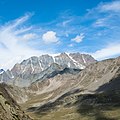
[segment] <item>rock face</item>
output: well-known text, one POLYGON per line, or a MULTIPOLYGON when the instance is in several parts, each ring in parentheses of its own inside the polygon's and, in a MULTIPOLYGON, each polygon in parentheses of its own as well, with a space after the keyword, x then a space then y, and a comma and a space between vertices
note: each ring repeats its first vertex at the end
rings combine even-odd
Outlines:
MULTIPOLYGON (((51 68, 52 67, 48 68, 48 73, 44 75, 41 79, 39 79, 31 84, 28 88, 26 88, 28 92, 36 94, 41 94, 53 91, 55 91, 55 94, 61 95, 58 93, 62 93, 62 92, 67 90, 67 88, 68 90, 70 86, 74 84, 74 78, 72 81, 73 76, 77 75, 80 71, 79 69, 66 68, 62 69, 58 69, 52 72, 49 72, 49 68, 50 70, 51 68)), ((56 98, 56 95, 55 96, 56 98)))
MULTIPOLYGON (((91 93, 91 94, 95 92, 96 92, 97 89, 99 89, 99 87, 111 82, 114 78, 119 77, 120 73, 120 57, 117 57, 119 58, 106 60, 100 62, 96 62, 96 63, 90 65, 84 69, 80 71, 76 69, 77 70, 69 69, 67 71, 67 68, 63 69, 59 69, 49 74, 47 75, 49 76, 44 76, 44 81, 39 80, 39 79, 29 86, 30 89, 35 88, 37 89, 33 92, 40 92, 42 93, 46 91, 47 92, 49 92, 51 90, 47 88, 51 88, 54 91, 56 95, 60 95, 60 91, 64 93, 70 90, 77 89, 78 89, 82 90, 82 94, 91 93), (66 70, 67 72, 64 71, 66 70), (52 86, 53 88, 50 87, 52 86), (61 74, 62 73, 64 74, 61 74)), ((106 86, 106 88, 104 87, 103 91, 106 91, 104 90, 108 88, 106 86)))
POLYGON ((43 55, 39 57, 32 57, 28 59, 23 61, 19 64, 17 63, 11 70, 7 70, 7 71, 2 73, 0 76, 0 80, 10 84, 20 86, 20 87, 29 86, 31 83, 36 81, 36 80, 41 78, 43 74, 43 70, 44 72, 49 66, 50 68, 51 64, 55 63, 62 67, 63 68, 68 68, 79 69, 83 69, 87 66, 92 63, 95 63, 96 61, 92 56, 84 54, 76 53, 69 53, 71 54, 64 53, 59 54, 61 55, 53 56, 47 55, 43 55))
MULTIPOLYGON (((76 118, 76 114, 83 115, 81 116, 85 115, 85 120, 87 115, 89 120, 116 120, 120 119, 119 113, 120 111, 120 61, 120 57, 119 57, 115 59, 111 59, 100 61, 102 62, 97 62, 88 66, 87 67, 76 74, 59 74, 53 77, 49 78, 47 78, 43 81, 37 81, 31 85, 28 89, 34 91, 34 96, 25 103, 24 102, 24 106, 26 105, 28 112, 31 112, 36 115, 40 115, 40 114, 44 113, 48 114, 48 119, 57 119, 57 116, 56 118, 52 117, 60 114, 61 119, 60 120, 66 119, 67 120, 69 115, 67 110, 75 109, 75 111, 74 111, 69 119, 75 119, 73 120, 82 119, 82 117, 80 118, 81 117, 76 118), (109 109, 109 116, 107 116, 102 113, 106 112, 106 115, 109 109), (113 111, 117 114, 113 117, 113 111), (62 111, 66 112, 67 113, 62 113, 62 111), (63 116, 61 118, 61 115, 65 115, 63 116), (112 117, 110 117, 111 114, 112 117)), ((47 117, 43 117, 43 120, 46 118, 47 117)), ((71 110, 70 113, 71 115, 71 110)))
POLYGON ((115 59, 111 59, 100 61, 102 62, 97 62, 94 64, 89 66, 80 73, 79 74, 76 79, 79 79, 79 85, 80 87, 84 86, 82 87, 87 90, 84 91, 92 91, 90 92, 94 91, 93 92, 95 91, 101 86, 110 82, 115 78, 120 75, 120 57, 119 57, 115 59))
MULTIPOLYGON (((114 110, 111 112, 120 112, 120 100, 119 102, 120 96, 120 57, 113 59, 109 59, 98 62, 88 56, 90 55, 79 56, 79 53, 73 54, 68 54, 64 53, 60 55, 55 57, 46 55, 42 56, 41 60, 44 63, 38 65, 39 62, 29 62, 32 61, 38 61, 38 57, 34 57, 37 60, 33 60, 33 57, 27 60, 26 60, 19 64, 16 64, 11 71, 7 71, 2 74, 2 79, 6 77, 6 82, 12 81, 12 85, 8 87, 4 87, 6 91, 10 95, 19 103, 21 103, 23 109, 27 110, 29 115, 33 115, 32 117, 36 118, 43 120, 52 119, 57 120, 55 119, 61 118, 58 120, 72 119, 76 120, 81 119, 79 115, 77 119, 75 114, 84 115, 88 115, 88 120, 115 120, 120 119, 119 114, 116 114, 117 117, 112 119, 108 116, 106 117, 103 113, 107 110, 108 111, 107 107, 109 107, 109 110, 114 110), (48 118, 39 118, 41 114, 48 114, 48 118), (81 65, 86 66, 84 69, 80 69, 81 65), (27 85, 26 82, 28 86, 23 87, 23 84, 27 85), (22 86, 22 87, 12 86, 14 85, 22 86), (54 118, 55 114, 58 117, 54 118), (69 109, 71 111, 65 111, 69 109), (62 113, 65 116, 61 116, 62 113), (10 76, 12 78, 9 80, 10 76), (99 109, 97 109, 100 108, 100 112, 99 109), (35 64, 32 63, 37 63, 35 64), (118 111, 113 111, 116 110, 118 111)), ((86 116, 82 120, 87 119, 86 116)), ((108 114, 112 114, 112 113, 105 113, 108 114)))
POLYGON ((17 104, 11 97, 8 93, 6 89, 4 89, 8 86, 4 84, 0 84, 0 120, 31 120, 20 108, 17 104))

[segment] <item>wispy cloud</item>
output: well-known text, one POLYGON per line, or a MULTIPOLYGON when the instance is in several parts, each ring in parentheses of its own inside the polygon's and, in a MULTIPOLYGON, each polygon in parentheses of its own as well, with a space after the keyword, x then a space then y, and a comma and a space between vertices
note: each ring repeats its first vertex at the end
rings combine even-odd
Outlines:
POLYGON ((11 68, 15 63, 20 61, 20 60, 24 59, 33 55, 40 55, 42 51, 34 50, 36 49, 32 48, 28 45, 26 40, 30 40, 35 38, 36 36, 36 34, 30 32, 32 27, 26 26, 26 28, 24 24, 22 27, 22 23, 23 25, 30 17, 30 15, 26 15, 22 17, 8 23, 2 26, 0 26, 0 51, 2 54, 0 56, 0 67, 5 68, 3 69, 11 68))
MULTIPOLYGON (((76 49, 78 51, 86 52, 84 48, 85 45, 87 49, 87 52, 92 55, 97 59, 100 60, 116 56, 120 55, 120 23, 120 1, 116 0, 115 1, 107 2, 100 3, 99 5, 94 8, 89 10, 88 13, 81 17, 79 16, 73 16, 74 18, 74 20, 78 20, 76 22, 74 21, 72 22, 77 23, 77 24, 73 26, 78 26, 80 27, 75 27, 77 31, 85 33, 85 41, 86 41, 84 46, 74 46, 77 47, 73 49, 76 49), (80 48, 83 47, 83 49, 80 48), (89 52, 92 51, 91 53, 89 52)), ((73 41, 81 41, 80 36, 76 36, 76 37, 71 40, 73 41)), ((72 44, 71 42, 68 46, 72 46, 72 44)))
POLYGON ((96 59, 100 60, 112 57, 113 56, 115 56, 120 55, 120 43, 116 43, 118 44, 114 44, 106 46, 106 47, 96 51, 95 53, 91 53, 92 56, 96 59))
POLYGON ((19 39, 22 40, 29 40, 37 38, 37 34, 33 33, 29 33, 24 35, 19 39))
POLYGON ((110 11, 119 12, 120 10, 120 1, 116 0, 115 1, 108 3, 104 4, 100 7, 101 11, 106 12, 106 11, 110 11))
POLYGON ((71 39, 71 41, 73 41, 77 43, 83 42, 81 41, 83 40, 85 36, 82 32, 81 34, 76 36, 76 37, 71 39))
POLYGON ((97 31, 99 30, 100 36, 99 35, 99 40, 103 41, 100 49, 99 47, 94 53, 91 54, 97 59, 100 60, 112 57, 119 55, 120 55, 120 33, 119 35, 120 29, 120 2, 119 0, 115 0, 115 1, 108 2, 97 5, 99 6, 97 7, 90 11, 90 12, 96 16, 95 23, 94 21, 91 27, 97 31), (93 12, 96 11, 96 14, 93 12), (103 46, 105 47, 102 47, 103 46))
POLYGON ((72 44, 67 45, 70 47, 73 47, 75 45, 71 43, 72 44))
POLYGON ((69 19, 62 22, 63 27, 66 27, 72 20, 73 19, 69 19))
POLYGON ((39 56, 40 54, 49 53, 52 51, 53 53, 69 51, 90 53, 92 55, 97 59, 101 59, 108 58, 113 56, 120 55, 120 23, 120 1, 116 0, 115 1, 107 2, 103 2, 99 4, 94 8, 91 9, 83 15, 82 16, 74 15, 70 14, 73 12, 68 13, 66 12, 54 20, 44 24, 40 23, 40 24, 35 26, 26 24, 30 18, 31 18, 32 14, 27 14, 17 19, 0 26, 0 52, 2 53, 0 56, 0 67, 5 68, 3 69, 11 68, 15 63, 20 61, 31 56, 35 55, 39 56), (42 51, 47 48, 51 50, 42 51), (60 43, 61 44, 56 44, 56 43, 60 43))

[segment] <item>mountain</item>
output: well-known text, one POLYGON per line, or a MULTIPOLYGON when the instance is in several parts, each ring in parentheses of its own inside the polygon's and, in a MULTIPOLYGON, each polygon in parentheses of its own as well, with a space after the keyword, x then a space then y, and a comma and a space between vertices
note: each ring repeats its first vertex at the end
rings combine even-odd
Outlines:
POLYGON ((30 97, 26 102, 22 104, 23 108, 23 109, 27 109, 28 114, 30 113, 35 118, 39 118, 42 120, 54 119, 63 120, 72 119, 76 120, 78 119, 97 120, 119 120, 120 118, 119 114, 120 110, 120 58, 119 56, 118 58, 105 60, 98 62, 97 62, 86 67, 86 68, 75 74, 63 73, 65 74, 58 74, 52 77, 46 77, 45 80, 41 81, 36 81, 27 88, 27 91, 32 94, 34 94, 34 97, 30 97), (116 113, 114 116, 112 114, 116 113))
POLYGON ((0 69, 0 74, 1 74, 5 71, 3 69, 0 69))
MULTIPOLYGON (((33 85, 36 89, 36 91, 32 90, 32 91, 36 92, 34 93, 40 92, 42 93, 46 91, 47 92, 51 90, 49 89, 52 85, 52 90, 57 94, 55 95, 60 95, 60 93, 56 93, 58 90, 58 92, 61 91, 61 93, 64 92, 74 89, 78 89, 82 90, 82 93, 91 93, 91 95, 95 91, 101 86, 105 84, 110 82, 119 72, 120 68, 120 58, 115 58, 117 59, 110 59, 99 62, 97 62, 88 66, 84 69, 75 73, 75 70, 71 72, 67 73, 65 71, 66 68, 60 71, 59 70, 59 74, 51 74, 49 75, 53 77, 48 77, 44 77, 44 80, 39 80, 39 79, 30 85, 28 88, 32 89, 33 85), (63 74, 60 74, 60 72, 62 73, 63 71, 63 74), (43 85, 43 83, 45 84, 47 85, 43 85), (74 73, 76 74, 71 74, 74 73), (44 87, 41 87, 42 86, 44 87), (37 89, 38 88, 40 89, 37 89)), ((67 70, 70 71, 71 71, 71 69, 67 70)))
MULTIPOLYGON (((119 112, 120 114, 120 57, 112 59, 108 59, 101 61, 91 60, 92 58, 88 55, 84 56, 82 63, 80 58, 81 54, 78 53, 70 54, 63 53, 54 57, 55 61, 50 63, 51 60, 49 55, 44 55, 45 59, 44 60, 44 66, 42 62, 41 67, 37 65, 33 64, 33 62, 30 62, 33 57, 23 61, 23 62, 14 66, 13 69, 6 71, 1 75, 4 79, 5 82, 11 84, 4 87, 7 93, 21 106, 22 110, 26 111, 28 115, 30 115, 33 119, 37 120, 80 120, 78 119, 85 120, 120 120, 119 112), (72 56, 71 61, 69 61, 68 57, 71 58, 68 56, 72 56), (9 79, 6 77, 10 76, 14 78, 9 79), (25 66, 24 72, 23 70, 21 66, 25 66), (59 62, 57 62, 56 58, 58 58, 59 62), (84 69, 80 66, 85 66, 84 69), (44 69, 39 70, 43 67, 44 69)), ((37 58, 39 57, 34 57, 37 58)))
MULTIPOLYGON (((47 88, 44 87, 48 87, 48 84, 50 79, 53 80, 50 82, 55 83, 54 80, 51 79, 55 78, 55 76, 59 76, 59 75, 61 76, 68 75, 65 77, 78 74, 80 71, 80 69, 67 68, 63 68, 58 65, 59 64, 53 63, 52 65, 45 70, 43 71, 39 74, 40 78, 41 79, 37 79, 35 82, 31 83, 31 85, 27 87, 22 87, 22 88, 17 86, 11 85, 8 86, 10 87, 6 87, 7 92, 20 104, 25 102, 32 98, 33 97, 40 94, 47 88)), ((57 85, 53 84, 52 85, 53 88, 57 85)), ((59 87, 59 86, 60 85, 56 86, 59 87)))
POLYGON ((58 64, 60 67, 65 68, 65 67, 68 68, 79 69, 83 69, 87 66, 91 64, 96 62, 96 60, 91 56, 87 54, 73 53, 67 54, 69 53, 61 53, 60 55, 54 56, 47 55, 43 55, 39 57, 35 57, 35 56, 30 58, 26 60, 24 60, 19 64, 20 63, 15 64, 15 66, 10 70, 8 70, 4 72, 0 75, 0 80, 5 82, 6 83, 22 87, 28 86, 33 82, 34 82, 38 79, 39 79, 44 76, 43 75, 44 71, 54 63, 58 64))
POLYGON ((21 109, 19 105, 14 101, 16 100, 12 100, 14 99, 10 96, 5 88, 8 87, 7 85, 2 83, 1 85, 0 83, 0 120, 31 120, 21 109))

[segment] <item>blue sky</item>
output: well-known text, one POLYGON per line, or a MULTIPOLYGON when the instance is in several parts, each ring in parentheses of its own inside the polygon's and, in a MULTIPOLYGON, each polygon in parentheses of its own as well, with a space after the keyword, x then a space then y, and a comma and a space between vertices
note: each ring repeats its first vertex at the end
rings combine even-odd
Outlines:
POLYGON ((55 54, 63 52, 74 52, 87 53, 91 55, 98 60, 107 59, 105 58, 115 57, 120 55, 120 0, 66 0, 62 1, 58 0, 23 0, 25 1, 12 0, 12 2, 9 0, 0 0, 0 60, 0 67, 7 69, 12 67, 15 63, 27 58, 31 56, 38 56, 42 54, 55 54))

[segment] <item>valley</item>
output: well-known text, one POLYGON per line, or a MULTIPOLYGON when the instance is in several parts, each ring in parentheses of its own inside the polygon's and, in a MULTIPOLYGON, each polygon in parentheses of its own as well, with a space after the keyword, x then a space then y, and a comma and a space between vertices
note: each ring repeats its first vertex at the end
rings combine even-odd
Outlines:
MULTIPOLYGON (((33 61, 33 57, 27 60, 25 60, 21 63, 14 66, 12 70, 4 71, 0 76, 2 82, 1 85, 2 87, 4 82, 5 85, 4 88, 9 95, 14 99, 23 111, 31 118, 28 119, 39 120, 120 120, 120 114, 119 116, 120 110, 120 57, 115 58, 111 59, 107 59, 99 62, 92 58, 88 55, 84 55, 84 61, 82 55, 83 54, 78 53, 70 54, 70 57, 67 53, 63 53, 53 59, 52 64, 50 61, 51 57, 47 55, 47 59, 44 54, 44 57, 45 63, 41 62, 41 65, 37 66, 39 62, 37 56, 33 61), (40 66, 48 66, 43 69, 42 70, 40 66), (85 68, 82 67, 84 64, 85 68)), ((24 120, 23 118, 19 120, 24 120)), ((0 115, 3 112, 1 111, 0 115)))

